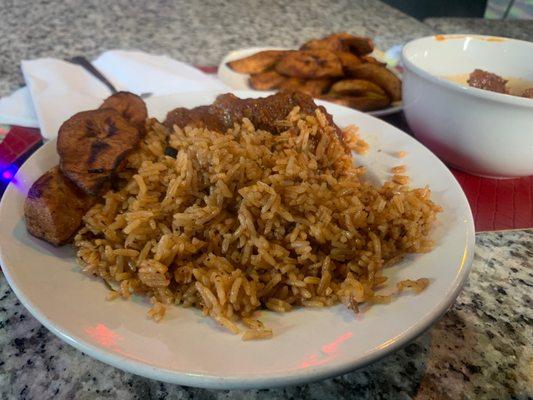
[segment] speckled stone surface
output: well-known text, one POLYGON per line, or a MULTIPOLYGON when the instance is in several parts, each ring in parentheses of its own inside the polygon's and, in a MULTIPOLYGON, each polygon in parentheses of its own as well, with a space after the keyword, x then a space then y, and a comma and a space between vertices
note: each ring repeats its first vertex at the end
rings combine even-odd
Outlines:
POLYGON ((0 273, 0 397, 23 399, 88 399, 93 398, 126 399, 304 399, 450 399, 531 399, 533 391, 533 311, 531 295, 533 284, 533 230, 477 234, 475 260, 466 286, 453 306, 434 327, 404 348, 369 366, 345 375, 311 384, 270 390, 222 391, 195 389, 166 384, 132 375, 96 361, 62 342, 36 321, 20 304, 0 273))
POLYGON ((345 31, 373 36, 381 49, 424 35, 431 34, 431 28, 378 1, 366 0, 293 0, 204 0, 163 0, 141 1, 115 0, 111 2, 99 0, 67 0, 63 1, 31 0, 1 0, 0 5, 0 96, 5 96, 24 83, 19 70, 20 60, 41 57, 54 57, 63 58, 79 55, 93 57, 108 49, 138 49, 158 54, 167 54, 179 60, 199 65, 217 65, 227 52, 245 47, 270 45, 291 47, 300 44, 308 38, 317 37, 333 32, 345 31))
POLYGON ((476 18, 429 18, 424 20, 425 23, 440 33, 467 33, 507 37, 512 38, 529 41, 533 41, 533 20, 518 20, 514 19, 506 20, 491 20, 476 18))

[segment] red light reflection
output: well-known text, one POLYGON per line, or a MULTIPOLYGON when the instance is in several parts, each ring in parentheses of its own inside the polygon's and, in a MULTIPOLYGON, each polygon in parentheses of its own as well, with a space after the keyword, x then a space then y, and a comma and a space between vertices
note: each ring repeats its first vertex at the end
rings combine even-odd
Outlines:
POLYGON ((321 349, 323 354, 321 355, 315 353, 310 355, 310 356, 299 364, 299 368, 302 369, 307 368, 313 366, 317 366, 325 364, 332 360, 335 356, 335 354, 338 350, 338 346, 353 336, 353 332, 347 331, 331 342, 322 346, 321 349))
POLYGON ((103 324, 98 324, 94 327, 89 327, 85 328, 85 332, 93 338, 97 342, 102 346, 107 348, 111 348, 117 346, 117 342, 122 340, 124 338, 103 324))

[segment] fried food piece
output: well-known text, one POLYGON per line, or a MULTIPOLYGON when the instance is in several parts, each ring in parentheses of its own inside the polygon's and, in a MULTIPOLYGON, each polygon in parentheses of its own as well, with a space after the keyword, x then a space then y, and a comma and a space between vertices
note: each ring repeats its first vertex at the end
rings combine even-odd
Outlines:
POLYGON ((272 69, 271 71, 267 71, 256 74, 251 74, 249 81, 251 87, 256 90, 270 90, 279 88, 281 84, 287 80, 287 78, 272 69))
POLYGON ((362 111, 370 111, 382 109, 386 107, 390 104, 390 99, 386 96, 375 93, 369 92, 362 96, 336 96, 330 95, 322 96, 321 99, 335 103, 344 106, 356 109, 362 111))
POLYGON ((283 82, 280 86, 280 88, 289 90, 294 91, 299 91, 309 95, 309 96, 316 97, 326 92, 331 85, 332 81, 326 78, 320 79, 308 79, 308 80, 297 78, 290 78, 283 82))
POLYGON ((339 59, 345 73, 348 73, 354 68, 361 64, 361 59, 355 55, 349 52, 345 51, 339 51, 334 53, 336 54, 336 55, 339 59))
POLYGON ((380 87, 372 82, 367 80, 355 79, 346 79, 337 82, 332 86, 329 92, 332 95, 359 96, 363 95, 369 92, 376 93, 386 97, 385 91, 380 87))
POLYGON ((240 59, 228 62, 227 66, 235 72, 246 74, 257 74, 270 69, 284 54, 291 52, 287 50, 267 50, 259 52, 247 57, 240 59))
POLYGON ((327 36, 321 39, 313 39, 306 42, 300 47, 300 50, 327 50, 335 52, 348 52, 348 46, 342 42, 342 38, 348 38, 352 36, 347 33, 339 33, 327 36))
POLYGON ((57 246, 67 243, 79 229, 84 215, 95 202, 95 198, 87 195, 62 174, 58 167, 54 167, 41 176, 30 188, 24 206, 24 214, 28 232, 34 236, 57 246))
POLYGON ((496 74, 479 69, 475 69, 469 76, 467 83, 472 87, 505 94, 508 93, 506 86, 506 83, 509 82, 496 74))
POLYGON ((359 56, 363 56, 372 53, 374 49, 374 44, 371 38, 359 36, 350 35, 350 37, 344 37, 341 39, 343 44, 344 44, 353 52, 359 56))
POLYGON ((371 53, 374 49, 374 45, 372 39, 365 37, 352 35, 348 33, 344 32, 342 33, 333 34, 321 39, 310 40, 301 46, 299 50, 323 50, 347 52, 351 52, 361 56, 371 53))
POLYGON ((393 101, 401 100, 401 82, 395 74, 386 68, 374 64, 364 63, 350 71, 350 76, 356 78, 367 80, 372 82, 384 89, 387 94, 391 99, 393 101))
POLYGON ((100 107, 100 109, 108 108, 116 110, 124 119, 139 129, 140 132, 144 132, 145 123, 148 116, 146 104, 141 97, 129 92, 122 91, 113 94, 106 99, 104 101, 100 107))
POLYGON ((378 60, 375 57, 367 55, 362 57, 361 56, 361 60, 365 62, 385 67, 387 64, 378 60))
POLYGON ((313 79, 331 77, 338 77, 343 75, 342 65, 338 57, 333 52, 326 50, 310 50, 308 51, 296 51, 286 54, 280 58, 275 67, 276 71, 281 74, 286 76, 309 79, 313 79))
POLYGON ((63 123, 59 130, 57 145, 57 150, 60 157, 60 170, 81 189, 89 194, 96 195, 100 194, 106 181, 110 178, 127 154, 139 144, 141 136, 137 128, 128 123, 116 110, 107 108, 78 113, 63 123))
POLYGON ((524 91, 521 95, 521 97, 529 98, 533 99, 533 88, 529 88, 525 90, 524 91))

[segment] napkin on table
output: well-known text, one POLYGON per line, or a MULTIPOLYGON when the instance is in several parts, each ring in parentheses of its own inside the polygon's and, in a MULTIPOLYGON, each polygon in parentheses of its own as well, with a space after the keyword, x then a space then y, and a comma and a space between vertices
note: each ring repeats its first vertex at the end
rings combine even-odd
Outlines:
MULTIPOLYGON (((0 100, 0 124, 18 125, 30 127, 40 127, 43 138, 50 139, 56 136, 61 123, 77 112, 97 108, 105 98, 111 94, 106 86, 81 66, 57 59, 45 58, 41 59, 22 61, 21 66, 27 88, 21 88, 9 97, 0 100)), ((167 56, 153 55, 137 51, 111 50, 100 55, 92 64, 119 90, 127 90, 139 95, 143 93, 150 93, 154 96, 183 92, 218 90, 228 89, 220 81, 187 64, 175 60, 167 56)))

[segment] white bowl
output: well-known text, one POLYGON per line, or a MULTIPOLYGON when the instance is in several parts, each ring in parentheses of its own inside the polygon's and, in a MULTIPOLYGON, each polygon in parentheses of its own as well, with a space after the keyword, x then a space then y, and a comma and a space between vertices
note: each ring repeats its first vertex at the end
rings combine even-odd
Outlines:
POLYGON ((402 51, 402 59, 405 69, 403 83, 403 93, 404 111, 410 127, 423 143, 449 164, 476 175, 492 177, 514 177, 533 175, 533 100, 460 85, 445 78, 454 75, 469 73, 478 68, 506 77, 515 77, 533 81, 533 43, 511 39, 472 35, 438 35, 419 39, 409 42, 402 51))

